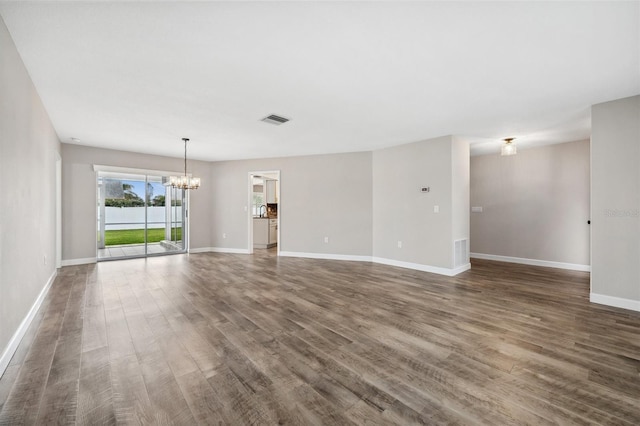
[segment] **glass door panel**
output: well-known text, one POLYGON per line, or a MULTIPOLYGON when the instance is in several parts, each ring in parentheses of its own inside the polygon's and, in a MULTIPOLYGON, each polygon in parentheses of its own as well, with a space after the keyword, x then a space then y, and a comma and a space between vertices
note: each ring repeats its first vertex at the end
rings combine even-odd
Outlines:
POLYGON ((163 176, 149 176, 147 178, 147 222, 148 230, 147 249, 149 254, 160 254, 172 252, 185 252, 185 247, 182 238, 182 232, 184 196, 184 191, 163 184, 163 176))
POLYGON ((184 218, 185 192, 162 184, 169 179, 159 175, 146 175, 123 173, 99 172, 97 189, 98 199, 97 219, 98 227, 98 260, 118 259, 134 257, 140 257, 185 252, 186 248, 182 236, 184 218))
POLYGON ((185 220, 185 201, 186 191, 184 190, 167 186, 167 192, 171 201, 169 208, 167 210, 167 220, 170 225, 170 232, 168 232, 168 239, 175 248, 180 250, 184 250, 186 246, 184 240, 183 235, 186 235, 184 226, 185 220))

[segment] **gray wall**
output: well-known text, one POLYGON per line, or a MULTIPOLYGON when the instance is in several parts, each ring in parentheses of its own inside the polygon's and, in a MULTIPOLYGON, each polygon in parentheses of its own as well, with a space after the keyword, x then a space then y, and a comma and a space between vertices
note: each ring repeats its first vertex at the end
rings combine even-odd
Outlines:
POLYGON ((468 174, 468 145, 449 136, 373 151, 373 257, 450 269, 453 265, 454 217, 456 238, 468 238, 468 226, 458 213, 455 209, 468 206, 468 186, 462 182, 468 174), (456 192, 454 197, 453 184, 453 172, 461 174, 461 179, 456 181, 456 192), (430 192, 422 193, 420 187, 430 187, 430 192), (434 213, 434 206, 439 206, 439 213, 434 213), (402 247, 398 248, 398 241, 402 241, 402 247))
POLYGON ((370 256, 372 244, 372 169, 370 152, 239 161, 215 162, 211 167, 212 204, 209 218, 212 226, 211 246, 215 248, 248 249, 248 234, 247 213, 244 209, 248 207, 248 172, 281 170, 280 195, 278 210, 280 221, 280 251, 292 252, 370 256), (329 243, 324 243, 324 236, 329 237, 329 243))
MULTIPOLYGON (((93 169, 93 164, 121 167, 167 171, 181 171, 183 167, 183 159, 142 154, 67 144, 62 144, 62 222, 62 259, 67 261, 96 258, 96 173, 93 169)), ((189 172, 201 178, 203 183, 200 189, 190 192, 190 248, 209 247, 211 192, 210 166, 208 162, 189 161, 189 172)), ((176 151, 180 152, 181 148, 180 141, 176 141, 176 151)))
POLYGON ((471 252, 476 253, 584 265, 589 265, 589 206, 590 200, 589 141, 579 141, 519 151, 515 156, 502 157, 498 154, 471 157, 471 206, 482 206, 483 213, 471 213, 471 252))
POLYGON ((0 178, 3 184, 0 213, 0 354, 4 353, 10 340, 36 300, 39 294, 55 271, 56 187, 56 161, 60 148, 58 139, 45 110, 7 30, 0 18, 0 178))
POLYGON ((591 207, 592 229, 592 260, 591 293, 635 302, 635 309, 640 310, 640 96, 636 96, 592 106, 592 139, 591 143, 592 197, 591 207))

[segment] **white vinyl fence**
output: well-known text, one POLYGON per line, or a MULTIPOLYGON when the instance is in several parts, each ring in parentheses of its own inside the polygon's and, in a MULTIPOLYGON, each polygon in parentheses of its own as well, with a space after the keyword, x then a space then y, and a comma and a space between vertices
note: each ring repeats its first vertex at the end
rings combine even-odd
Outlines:
MULTIPOLYGON (((145 219, 145 207, 105 207, 105 230, 140 229, 144 229, 145 219)), ((165 217, 167 207, 147 207, 146 210, 148 218, 148 228, 165 228, 167 225, 165 217)), ((177 219, 177 226, 182 227, 182 207, 177 207, 176 209, 179 216, 177 219)), ((172 221, 171 226, 176 226, 172 221)))

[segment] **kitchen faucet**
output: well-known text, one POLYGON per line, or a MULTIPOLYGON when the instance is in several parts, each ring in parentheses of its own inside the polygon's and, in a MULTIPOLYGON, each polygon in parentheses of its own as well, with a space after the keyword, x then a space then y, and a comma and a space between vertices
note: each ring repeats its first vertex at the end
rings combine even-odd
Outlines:
POLYGON ((264 214, 266 214, 267 209, 266 205, 261 205, 259 208, 260 217, 264 217, 263 214, 262 209, 264 206, 265 212, 264 210, 264 214))

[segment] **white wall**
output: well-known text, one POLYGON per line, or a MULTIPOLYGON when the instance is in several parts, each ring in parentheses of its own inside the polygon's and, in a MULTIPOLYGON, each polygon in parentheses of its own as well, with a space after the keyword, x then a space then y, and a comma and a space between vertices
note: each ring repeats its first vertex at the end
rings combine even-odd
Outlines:
POLYGON ((56 161, 60 148, 58 139, 45 110, 7 30, 4 23, 0 18, 0 179, 3 183, 0 210, 0 376, 21 337, 20 325, 37 301, 39 295, 55 275, 56 187, 56 161))
POLYGON ((468 145, 449 136, 373 151, 373 256, 377 258, 449 270, 453 269, 453 246, 455 222, 455 238, 469 238, 467 219, 462 218, 469 210, 461 211, 467 208, 469 195, 467 179, 469 166, 468 145), (421 192, 421 187, 430 187, 430 192, 421 192), (460 175, 455 178, 455 197, 453 173, 460 175), (439 207, 439 213, 434 212, 435 205, 439 207), (397 246, 400 241, 403 247, 397 246))
POLYGON ((592 184, 591 188, 592 248, 591 301, 640 311, 640 95, 592 106, 592 130, 591 153, 592 184))
POLYGON ((248 205, 248 173, 254 171, 267 171, 280 170, 280 194, 278 212, 280 219, 280 250, 284 252, 346 255, 351 256, 371 256, 372 214, 372 185, 371 152, 356 153, 220 162, 212 163, 212 202, 209 216, 212 225, 211 246, 217 249, 227 249, 248 250, 248 217, 245 209, 248 205), (324 243, 324 236, 329 237, 329 243, 324 243))
POLYGON ((524 150, 520 150, 517 155, 501 157, 499 153, 471 157, 471 206, 483 207, 483 213, 471 213, 471 252, 475 254, 500 256, 567 264, 563 266, 578 269, 589 269, 589 218, 590 190, 589 141, 585 140, 524 150))
MULTIPOLYGON (((183 170, 183 159, 96 148, 62 143, 62 197, 63 235, 62 258, 65 263, 85 261, 89 262, 96 258, 96 173, 93 169, 93 164, 121 167, 166 171, 183 170)), ((211 233, 210 220, 211 193, 210 162, 189 161, 189 172, 201 178, 203 183, 200 189, 190 192, 190 209, 189 224, 190 248, 195 249, 209 246, 211 233)))

